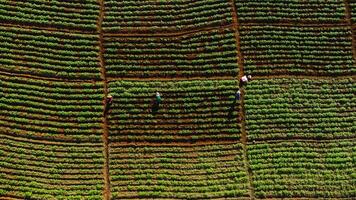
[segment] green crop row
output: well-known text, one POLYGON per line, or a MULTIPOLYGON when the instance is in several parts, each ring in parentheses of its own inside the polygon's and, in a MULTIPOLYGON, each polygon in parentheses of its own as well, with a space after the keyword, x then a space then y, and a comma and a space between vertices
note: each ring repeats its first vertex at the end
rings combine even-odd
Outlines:
POLYGON ((287 79, 269 79, 267 80, 256 80, 247 86, 245 104, 247 119, 247 129, 249 140, 267 140, 291 138, 346 138, 353 137, 356 130, 355 122, 356 116, 355 94, 356 82, 352 79, 329 80, 287 79))
POLYGON ((65 138, 67 137, 78 140, 94 140, 101 137, 102 132, 101 128, 103 107, 102 102, 103 93, 102 88, 102 83, 78 83, 54 82, 26 79, 16 77, 0 76, 0 95, 5 98, 0 99, 0 112, 2 117, 0 120, 1 127, 8 129, 14 134, 21 134, 25 132, 29 135, 46 137, 51 138, 52 136, 65 138))
POLYGON ((189 30, 199 28, 216 26, 229 24, 232 22, 231 5, 228 1, 209 0, 187 1, 178 0, 161 1, 157 2, 153 1, 134 1, 136 0, 118 1, 109 0, 104 2, 105 4, 105 16, 103 24, 105 32, 155 32, 159 31, 164 32, 169 32, 181 30, 189 30))
POLYGON ((253 172, 253 186, 255 191, 255 195, 260 198, 286 198, 290 197, 313 198, 347 198, 354 197, 356 194, 354 177, 355 179, 355 140, 350 141, 324 142, 283 142, 267 144, 252 144, 248 145, 248 155, 251 168, 253 172))
POLYGON ((242 22, 298 22, 302 21, 307 23, 310 22, 316 22, 314 23, 322 22, 326 23, 341 22, 345 20, 345 5, 343 0, 326 0, 322 2, 319 0, 310 0, 306 1, 300 0, 262 0, 264 1, 256 0, 238 0, 234 2, 236 2, 237 12, 239 16, 239 20, 242 22))
POLYGON ((267 75, 274 74, 283 74, 287 73, 300 74, 327 75, 352 73, 356 71, 354 59, 353 61, 351 31, 349 27, 327 28, 293 27, 259 26, 251 27, 243 26, 241 29, 241 40, 242 50, 245 60, 246 73, 267 75))
POLYGON ((179 198, 188 198, 199 199, 207 197, 247 197, 247 175, 242 160, 242 147, 240 143, 220 144, 191 145, 180 147, 173 144, 165 148, 163 143, 158 146, 121 146, 111 142, 110 155, 110 160, 112 190, 113 196, 120 198, 130 197, 179 198))
POLYGON ((105 50, 106 48, 105 58, 108 76, 113 77, 155 77, 196 76, 235 76, 238 72, 236 47, 234 35, 232 29, 226 29, 222 31, 216 31, 202 32, 187 36, 163 38, 121 38, 117 37, 113 38, 105 38, 105 50))
POLYGON ((0 58, 1 70, 9 72, 20 73, 24 71, 29 74, 54 77, 69 78, 98 79, 100 75, 100 70, 98 56, 99 48, 97 44, 98 40, 97 36, 44 31, 19 29, 17 28, 0 28, 0 36, 2 57, 0 58))
POLYGON ((64 2, 58 0, 44 1, 40 0, 18 1, 14 2, 5 0, 0 0, 0 18, 1 22, 10 23, 32 25, 48 27, 64 28, 95 31, 97 28, 96 23, 99 16, 99 5, 97 1, 92 0, 83 2, 69 1, 64 2))
POLYGON ((52 199, 101 199, 103 187, 102 168, 104 160, 102 153, 102 147, 100 138, 96 143, 84 143, 80 144, 74 143, 51 143, 50 145, 42 141, 34 140, 28 140, 22 141, 17 138, 10 137, 0 132, 0 196, 14 196, 29 199, 41 199, 45 200, 52 199))
POLYGON ((112 106, 112 110, 109 119, 109 129, 113 140, 148 140, 152 141, 167 140, 178 140, 224 138, 234 139, 239 139, 239 125, 237 122, 238 115, 237 110, 238 102, 234 102, 234 95, 238 88, 238 83, 235 79, 225 81, 207 81, 151 82, 138 82, 122 81, 110 82, 109 87, 112 95, 116 97, 115 103, 112 106), (161 91, 163 103, 156 112, 154 110, 154 96, 156 91, 161 91))

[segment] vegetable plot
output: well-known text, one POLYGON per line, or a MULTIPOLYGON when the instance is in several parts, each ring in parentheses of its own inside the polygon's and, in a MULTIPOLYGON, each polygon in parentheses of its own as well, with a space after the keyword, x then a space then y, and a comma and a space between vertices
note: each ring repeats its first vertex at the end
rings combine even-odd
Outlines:
POLYGON ((353 59, 352 48, 352 40, 350 27, 287 27, 262 25, 260 26, 241 26, 241 46, 245 61, 245 69, 246 73, 258 75, 275 75, 284 74, 307 75, 329 75, 350 74, 356 72, 356 64, 353 59))
POLYGON ((353 23, 356 23, 356 2, 350 1, 351 13, 353 23))
POLYGON ((308 23, 308 22, 319 23, 332 23, 345 22, 345 5, 343 0, 310 0, 306 1, 302 0, 235 0, 236 4, 237 10, 239 16, 240 22, 244 23, 251 22, 272 23, 279 22, 300 22, 302 21, 308 23))
POLYGON ((105 37, 105 58, 108 77, 198 77, 229 76, 234 77, 238 74, 237 57, 234 34, 232 29, 228 28, 223 30, 204 31, 190 35, 186 35, 177 37, 105 37))
POLYGON ((224 81, 182 81, 176 82, 172 81, 162 82, 157 81, 143 82, 118 81, 110 83, 111 92, 116 99, 109 117, 110 143, 110 172, 113 195, 119 198, 153 197, 160 198, 184 198, 202 199, 210 197, 236 197, 247 196, 247 175, 243 168, 242 149, 239 139, 240 135, 237 108, 237 104, 234 100, 234 95, 238 87, 238 82, 234 80, 224 81), (158 108, 154 109, 155 91, 161 92, 162 101, 158 108))
POLYGON ((103 93, 103 87, 102 83, 80 83, 54 82, 26 79, 16 77, 0 76, 0 93, 1 97, 0 102, 0 127, 1 131, 16 136, 50 140, 69 141, 76 141, 81 142, 88 141, 101 142, 102 129, 101 127, 103 107, 102 103, 103 93))
POLYGON ((111 143, 110 148, 110 172, 113 196, 120 199, 127 198, 169 198, 192 199, 199 199, 229 197, 248 197, 247 181, 248 181, 247 175, 244 169, 241 144, 237 143, 221 143, 214 141, 210 144, 186 143, 181 144, 173 143, 143 143, 139 142, 125 143, 120 143, 116 141, 111 143))
POLYGON ((14 196, 29 199, 102 199, 103 179, 102 172, 103 162, 102 127, 101 129, 103 107, 102 103, 103 89, 102 83, 76 83, 33 80, 28 78, 11 77, 0 75, 0 185, 0 196, 14 196))
POLYGON ((103 155, 103 147, 101 141, 86 143, 80 142, 76 143, 66 142, 55 142, 44 140, 35 140, 23 139, 28 136, 14 137, 10 136, 1 129, 0 134, 0 197, 13 196, 24 199, 38 199, 42 200, 55 199, 93 199, 101 200, 104 183, 102 169, 104 160, 103 155))
POLYGON ((100 79, 100 72, 98 54, 99 50, 98 43, 98 36, 94 35, 80 34, 74 34, 59 32, 41 31, 37 30, 13 28, 0 27, 0 51, 1 55, 0 62, 0 70, 4 72, 23 73, 48 77, 63 78, 94 79, 100 79))
POLYGON ((234 80, 222 81, 185 81, 173 82, 167 81, 161 82, 157 81, 145 82, 138 81, 134 82, 126 81, 120 81, 110 82, 109 87, 112 95, 115 96, 115 102, 112 107, 112 111, 109 117, 109 126, 111 139, 119 141, 149 141, 154 142, 173 141, 191 141, 207 139, 238 140, 240 136, 239 124, 237 122, 237 104, 234 100, 234 95, 238 88, 238 83, 234 80), (162 94, 162 102, 158 109, 154 109, 155 93, 157 90, 162 94))
POLYGON ((119 1, 113 0, 105 0, 105 16, 103 26, 105 32, 128 33, 132 32, 141 33, 166 32, 171 32, 196 29, 231 24, 232 20, 231 8, 229 1, 211 0, 197 0, 193 1, 187 0, 172 0, 160 1, 140 0, 142 1, 132 0, 119 1))
POLYGON ((290 142, 286 141, 282 142, 266 144, 252 144, 248 145, 248 155, 253 173, 253 186, 255 189, 255 195, 259 198, 286 198, 290 197, 297 198, 301 197, 310 198, 346 198, 351 199, 356 196, 355 183, 355 175, 356 167, 355 163, 356 153, 356 140, 348 141, 326 142, 290 142))
POLYGON ((74 1, 68 1, 52 0, 48 1, 38 0, 14 1, 6 0, 0 0, 0 21, 4 23, 24 25, 32 25, 44 27, 59 28, 63 28, 95 31, 97 19, 99 15, 99 5, 96 0, 74 1))
POLYGON ((248 84, 246 89, 245 106, 247 118, 247 129, 249 141, 256 140, 267 140, 297 138, 304 139, 325 139, 348 138, 355 138, 356 126, 355 127, 356 111, 356 100, 355 93, 356 83, 354 79, 345 79, 334 80, 286 79, 255 80, 248 84))

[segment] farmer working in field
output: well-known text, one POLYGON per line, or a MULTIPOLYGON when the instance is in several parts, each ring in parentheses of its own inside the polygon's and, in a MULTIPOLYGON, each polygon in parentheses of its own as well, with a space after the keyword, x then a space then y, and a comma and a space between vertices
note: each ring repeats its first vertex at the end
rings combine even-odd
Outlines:
POLYGON ((108 94, 105 100, 106 105, 105 110, 105 114, 108 112, 111 106, 113 101, 113 97, 109 94, 109 96, 108 94))
POLYGON ((161 96, 159 92, 157 90, 156 95, 156 103, 158 106, 161 102, 161 96))
POLYGON ((242 84, 245 84, 246 83, 252 79, 252 76, 250 75, 246 75, 248 76, 244 75, 240 80, 242 84))
POLYGON ((235 95, 235 99, 238 101, 239 101, 241 97, 241 93, 240 90, 238 90, 235 95))

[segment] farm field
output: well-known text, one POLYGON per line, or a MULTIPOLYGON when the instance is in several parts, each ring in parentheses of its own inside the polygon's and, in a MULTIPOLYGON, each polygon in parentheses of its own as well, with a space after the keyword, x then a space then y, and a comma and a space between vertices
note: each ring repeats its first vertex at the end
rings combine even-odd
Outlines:
POLYGON ((0 0, 0 200, 71 200, 172 199, 227 199, 232 200, 279 199, 300 200, 313 199, 356 200, 356 4, 353 0, 262 0, 167 0, 163 1, 145 0, 98 0, 72 1, 44 0, 12 1, 0 0), (242 83, 241 78, 246 75, 253 75, 247 83, 242 83))

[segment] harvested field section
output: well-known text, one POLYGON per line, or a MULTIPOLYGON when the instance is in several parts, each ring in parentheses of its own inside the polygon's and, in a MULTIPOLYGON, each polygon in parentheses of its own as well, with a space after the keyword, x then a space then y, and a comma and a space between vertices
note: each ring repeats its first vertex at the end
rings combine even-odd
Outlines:
POLYGON ((302 0, 235 0, 240 22, 242 23, 253 22, 269 23, 288 22, 301 23, 299 22, 308 23, 312 22, 315 23, 337 23, 346 21, 345 16, 345 8, 343 0, 310 0, 306 1, 302 0))
POLYGON ((1 128, 0 135, 0 197, 12 196, 27 199, 69 199, 68 196, 72 199, 101 199, 104 182, 102 173, 103 159, 102 153, 103 148, 100 140, 89 143, 58 143, 49 143, 45 140, 30 140, 19 137, 12 137, 7 135, 1 128))
POLYGON ((247 118, 246 125, 249 141, 255 140, 262 141, 280 139, 326 139, 349 138, 355 138, 356 126, 355 127, 356 111, 356 99, 355 95, 356 81, 352 79, 345 78, 336 80, 294 79, 275 79, 255 80, 246 87, 245 106, 247 118))
POLYGON ((68 1, 52 0, 48 1, 40 0, 13 1, 9 0, 0 0, 0 19, 1 23, 36 26, 39 27, 48 27, 61 29, 66 28, 66 29, 81 30, 88 31, 86 30, 96 31, 96 23, 99 13, 99 5, 96 0, 76 1, 68 1))
POLYGON ((60 141, 76 141, 80 142, 87 141, 92 141, 96 142, 101 141, 102 128, 101 130, 103 104, 102 106, 103 88, 102 83, 80 83, 54 82, 26 79, 16 77, 0 76, 0 111, 0 128, 1 132, 20 137, 28 137, 40 139, 50 140, 54 139, 60 141))
POLYGON ((98 54, 99 50, 98 41, 98 36, 94 35, 76 34, 67 33, 14 28, 0 27, 0 51, 1 55, 0 62, 0 70, 3 72, 10 72, 16 74, 24 74, 35 75, 43 77, 48 77, 70 79, 99 79, 100 75, 98 54))
POLYGON ((111 181, 112 185, 113 195, 120 199, 125 198, 170 198, 193 199, 203 199, 227 197, 248 197, 247 175, 244 169, 242 154, 242 147, 240 143, 221 144, 217 141, 208 145, 200 145, 196 143, 188 143, 184 146, 177 146, 173 143, 160 143, 156 146, 151 146, 149 142, 144 144, 136 143, 118 144, 112 143, 110 155, 111 181))
POLYGON ((189 35, 176 37, 106 37, 104 46, 107 75, 110 78, 121 77, 119 78, 130 77, 144 78, 177 77, 203 77, 236 76, 238 72, 236 47, 234 33, 230 27, 222 30, 205 31, 189 35))
POLYGON ((169 0, 161 1, 143 0, 139 1, 135 0, 118 1, 114 0, 105 0, 105 16, 103 24, 104 32, 121 33, 142 33, 165 32, 173 32, 203 28, 221 26, 231 24, 232 20, 231 13, 231 9, 228 1, 212 0, 197 0, 193 1, 187 0, 169 0))
POLYGON ((290 197, 297 198, 343 198, 352 199, 356 196, 355 185, 355 174, 356 168, 355 163, 356 153, 356 140, 351 141, 315 142, 298 142, 287 141, 275 143, 251 144, 248 147, 248 154, 251 168, 253 172, 253 185, 255 189, 256 198, 286 198, 290 197))
POLYGON ((237 81, 231 80, 221 81, 181 81, 177 82, 171 81, 154 81, 148 82, 132 81, 116 81, 109 84, 110 92, 116 99, 109 117, 109 128, 111 140, 118 141, 146 141, 173 142, 184 141, 189 142, 203 140, 228 140, 237 141, 240 137, 240 130, 238 121, 238 102, 234 102, 234 95, 238 87, 237 81), (160 92, 162 96, 162 102, 158 107, 154 105, 156 91, 160 92))
POLYGON ((267 26, 241 26, 241 48, 244 55, 244 60, 245 72, 249 74, 260 75, 284 75, 288 74, 299 75, 313 75, 317 76, 328 75, 342 75, 356 73, 356 65, 353 59, 352 46, 352 35, 350 27, 293 27, 267 26))

